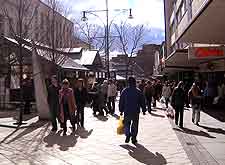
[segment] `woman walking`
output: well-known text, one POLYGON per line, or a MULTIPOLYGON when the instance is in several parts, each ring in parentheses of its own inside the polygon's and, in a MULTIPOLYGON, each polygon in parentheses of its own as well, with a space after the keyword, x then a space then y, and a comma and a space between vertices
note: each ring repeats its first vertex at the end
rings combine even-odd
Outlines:
POLYGON ((168 108, 168 105, 171 94, 171 89, 168 83, 167 81, 163 87, 162 92, 162 94, 165 99, 166 108, 168 108))
POLYGON ((192 108, 192 122, 197 125, 199 125, 200 117, 201 101, 201 97, 200 90, 197 84, 195 83, 194 82, 190 90, 189 91, 189 97, 191 102, 192 108))
POLYGON ((60 110, 60 116, 63 128, 63 135, 66 135, 67 129, 67 120, 69 119, 71 123, 73 131, 74 133, 75 129, 75 113, 77 109, 74 97, 73 89, 69 88, 69 81, 66 79, 64 79, 62 84, 62 88, 59 92, 59 96, 60 110))

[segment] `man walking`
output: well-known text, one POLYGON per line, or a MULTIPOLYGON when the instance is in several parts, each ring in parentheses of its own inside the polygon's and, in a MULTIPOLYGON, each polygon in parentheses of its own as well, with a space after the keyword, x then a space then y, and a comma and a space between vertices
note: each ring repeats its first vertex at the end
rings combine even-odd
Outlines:
POLYGON ((144 93, 147 104, 148 110, 148 111, 151 115, 151 111, 152 109, 151 110, 152 97, 153 93, 153 89, 152 85, 150 81, 148 81, 147 84, 144 89, 144 93))
POLYGON ((108 108, 111 114, 113 115, 115 112, 115 101, 117 94, 117 88, 115 84, 114 84, 112 80, 109 80, 108 90, 107 94, 108 92, 108 108))
POLYGON ((128 82, 129 86, 122 91, 121 96, 119 102, 119 111, 121 112, 121 116, 124 112, 124 116, 125 132, 126 138, 125 142, 128 143, 129 143, 131 137, 133 145, 137 143, 138 126, 139 120, 140 108, 142 108, 143 113, 145 116, 146 108, 145 99, 143 94, 140 90, 136 88, 136 82, 135 78, 131 77, 128 80, 128 82))
POLYGON ((84 110, 88 97, 88 95, 86 87, 84 85, 84 80, 82 79, 78 79, 78 81, 76 83, 76 87, 74 89, 74 94, 77 105, 77 115, 76 117, 77 125, 82 127, 83 129, 84 127, 84 110))
POLYGON ((175 124, 178 125, 178 119, 179 121, 179 127, 182 128, 183 128, 183 114, 184 110, 185 98, 185 93, 183 89, 183 83, 184 82, 180 81, 177 86, 174 90, 173 94, 172 95, 172 103, 171 103, 173 107, 175 110, 175 124))
POLYGON ((57 122, 56 118, 58 118, 59 123, 60 122, 59 117, 59 94, 60 86, 58 84, 56 76, 52 76, 51 79, 51 84, 48 88, 48 102, 50 110, 51 119, 52 123, 52 131, 57 131, 57 122))

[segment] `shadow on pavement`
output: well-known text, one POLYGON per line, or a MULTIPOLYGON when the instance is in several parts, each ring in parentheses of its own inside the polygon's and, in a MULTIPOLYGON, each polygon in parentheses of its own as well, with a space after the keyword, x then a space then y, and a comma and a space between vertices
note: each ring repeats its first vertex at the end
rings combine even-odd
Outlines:
POLYGON ((81 138, 86 139, 87 138, 92 134, 93 130, 94 129, 88 130, 87 130, 84 128, 79 128, 76 130, 76 134, 81 138))
POLYGON ((205 129, 209 132, 213 132, 214 133, 221 134, 225 135, 225 130, 224 130, 220 128, 207 127, 207 126, 200 125, 198 126, 205 129))
MULTIPOLYGON (((47 129, 49 125, 49 122, 48 125, 46 121, 38 121, 34 123, 33 123, 26 127, 22 127, 22 128, 26 128, 26 129, 13 138, 7 142, 7 144, 11 143, 20 138, 30 133, 43 126, 46 124, 47 124, 45 128, 47 132, 47 129)), ((18 127, 17 129, 4 138, 1 142, 2 143, 6 141, 8 139, 16 132, 21 128, 18 127)))
POLYGON ((74 147, 76 145, 77 141, 77 138, 80 137, 73 134, 73 133, 69 135, 63 136, 59 135, 62 133, 62 130, 58 131, 57 133, 51 132, 45 137, 43 141, 47 143, 46 146, 47 147, 53 147, 54 145, 58 145, 60 150, 63 151, 67 151, 70 147, 74 147))
POLYGON ((167 162, 164 156, 161 154, 157 152, 155 154, 151 152, 142 145, 141 144, 137 144, 134 148, 134 146, 126 145, 119 145, 123 148, 127 150, 128 150, 129 155, 133 158, 137 160, 138 162, 148 165, 160 165, 158 164, 162 165, 167 163, 167 162))
POLYGON ((161 115, 154 113, 151 112, 151 116, 164 118, 166 117, 163 115, 161 115))
POLYGON ((209 138, 217 138, 213 136, 212 136, 209 134, 205 132, 200 130, 201 131, 192 130, 188 128, 183 128, 182 130, 177 128, 173 128, 173 130, 178 131, 185 133, 194 135, 201 136, 209 138))
POLYGON ((97 119, 101 121, 105 122, 109 119, 105 116, 101 116, 100 115, 96 116, 97 119))
POLYGON ((203 111, 205 112, 205 113, 214 118, 220 121, 221 122, 225 122, 225 113, 224 109, 222 110, 208 109, 203 111))
POLYGON ((166 108, 154 107, 152 107, 152 111, 163 110, 164 112, 166 108))

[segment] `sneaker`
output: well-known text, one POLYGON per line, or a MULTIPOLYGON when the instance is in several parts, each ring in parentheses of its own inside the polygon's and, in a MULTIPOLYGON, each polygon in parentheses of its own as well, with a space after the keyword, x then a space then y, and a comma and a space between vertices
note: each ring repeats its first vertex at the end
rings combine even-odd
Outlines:
POLYGON ((129 143, 130 139, 130 137, 128 136, 126 136, 125 143, 129 143))

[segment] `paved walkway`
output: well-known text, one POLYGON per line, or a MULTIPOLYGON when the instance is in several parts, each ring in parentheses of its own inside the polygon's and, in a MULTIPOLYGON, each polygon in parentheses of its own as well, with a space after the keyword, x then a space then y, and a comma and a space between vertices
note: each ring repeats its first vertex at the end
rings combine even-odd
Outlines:
MULTIPOLYGON (((70 129, 67 136, 62 136, 62 131, 59 131, 55 134, 50 132, 51 127, 49 123, 37 121, 37 117, 26 121, 31 125, 30 127, 17 129, 4 127, 0 127, 0 155, 1 165, 21 164, 22 165, 43 165, 48 164, 61 165, 74 164, 78 165, 99 164, 107 165, 114 164, 128 165, 145 164, 150 165, 173 164, 177 165, 178 164, 187 165, 191 163, 171 126, 170 122, 165 116, 164 111, 159 110, 154 111, 152 115, 140 116, 140 129, 138 139, 138 145, 124 144, 125 136, 116 134, 117 118, 112 116, 96 118, 92 116, 92 110, 89 108, 85 108, 85 114, 86 118, 85 125, 86 130, 78 129, 75 134, 72 134, 70 129)), ((0 123, 9 124, 13 122, 12 118, 0 118, 0 123)))
POLYGON ((201 115, 200 126, 198 126, 194 125, 191 121, 191 117, 192 113, 191 109, 186 109, 184 115, 184 125, 185 129, 181 130, 175 126, 173 121, 171 121, 172 126, 185 150, 189 158, 193 164, 203 165, 207 164, 214 165, 219 164, 224 165, 225 163, 225 125, 224 120, 220 120, 225 118, 225 112, 215 112, 215 110, 211 110, 209 114, 213 113, 214 114, 219 114, 213 116, 206 113, 201 111, 201 115))

